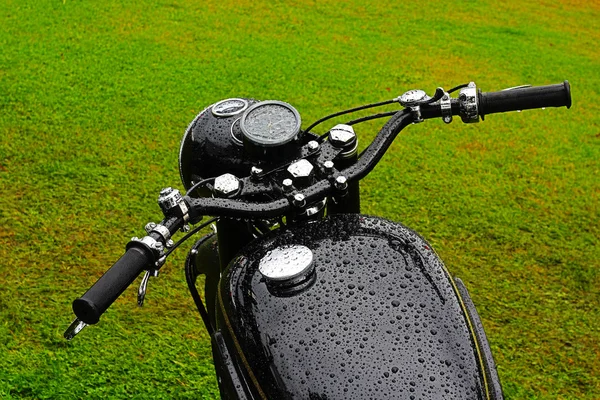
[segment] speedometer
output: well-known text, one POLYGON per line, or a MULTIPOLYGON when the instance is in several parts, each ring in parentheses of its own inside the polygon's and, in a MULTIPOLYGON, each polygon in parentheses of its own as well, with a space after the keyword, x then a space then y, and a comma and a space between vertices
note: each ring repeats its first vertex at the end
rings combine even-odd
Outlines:
POLYGON ((245 112, 240 121, 240 127, 245 139, 254 145, 260 147, 276 147, 287 143, 295 139, 298 135, 300 131, 301 121, 299 114, 295 108, 288 104, 280 101, 263 101, 253 105, 245 112))

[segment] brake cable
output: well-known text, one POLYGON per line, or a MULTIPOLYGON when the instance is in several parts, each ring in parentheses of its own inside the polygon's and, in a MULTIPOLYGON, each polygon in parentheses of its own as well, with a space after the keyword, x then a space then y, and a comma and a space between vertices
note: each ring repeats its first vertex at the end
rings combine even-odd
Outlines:
POLYGON ((346 122, 346 125, 353 125, 367 121, 381 118, 390 117, 397 113, 397 112, 402 110, 397 110, 393 111, 375 114, 363 117, 346 122))
POLYGON ((213 178, 208 178, 200 181, 192 185, 189 190, 188 189, 185 195, 186 196, 188 196, 196 189, 215 179, 215 177, 211 177, 213 178))
POLYGON ((168 251, 163 255, 160 257, 166 259, 175 249, 192 236, 202 229, 218 220, 220 218, 218 217, 213 217, 213 218, 189 231, 186 235, 175 243, 174 243, 172 247, 170 247, 168 251))
MULTIPOLYGON (((366 109, 371 108, 382 106, 395 103, 396 102, 395 98, 390 100, 388 100, 376 103, 369 104, 349 109, 331 114, 320 119, 316 121, 312 124, 306 129, 304 131, 305 134, 318 125, 330 119, 343 115, 366 109)), ((316 142, 322 142, 327 137, 329 132, 327 132, 319 137, 316 142)))

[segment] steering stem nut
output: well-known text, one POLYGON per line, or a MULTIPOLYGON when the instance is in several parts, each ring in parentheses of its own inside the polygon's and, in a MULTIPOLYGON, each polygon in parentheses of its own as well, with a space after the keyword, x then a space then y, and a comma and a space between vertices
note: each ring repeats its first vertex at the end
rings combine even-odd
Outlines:
POLYGON ((329 133, 329 140, 332 145, 338 148, 342 148, 346 149, 354 145, 356 139, 356 135, 354 130, 352 126, 344 124, 338 124, 331 129, 329 133))

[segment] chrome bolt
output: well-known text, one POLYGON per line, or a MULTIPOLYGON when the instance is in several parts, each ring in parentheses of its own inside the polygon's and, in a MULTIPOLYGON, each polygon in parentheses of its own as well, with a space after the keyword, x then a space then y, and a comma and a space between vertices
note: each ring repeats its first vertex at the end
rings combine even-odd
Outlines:
POLYGON ((214 191, 220 196, 224 197, 228 197, 233 195, 237 193, 240 188, 240 183, 237 177, 231 174, 227 173, 215 178, 214 184, 214 191))
POLYGON ((160 196, 165 196, 169 194, 173 191, 173 188, 169 187, 165 188, 160 191, 160 196))
POLYGON ((347 179, 345 176, 340 175, 335 179, 335 183, 334 184, 335 188, 339 190, 343 190, 347 189, 348 186, 347 179))
POLYGON ((163 250, 163 246, 162 243, 158 242, 155 242, 153 245, 154 249, 159 250, 157 251, 161 251, 163 250))
POLYGON ((308 178, 312 175, 314 167, 310 162, 305 159, 301 159, 288 166, 287 170, 292 176, 292 177, 296 179, 300 178, 301 179, 308 178))
POLYGON ((305 197, 303 194, 299 193, 297 194, 295 194, 294 197, 293 202, 294 206, 299 207, 303 207, 306 203, 305 197))
POLYGON ((189 232, 191 229, 189 225, 187 224, 184 225, 180 228, 181 232, 189 232))
POLYGON ((349 145, 353 143, 356 139, 356 135, 352 126, 344 124, 338 124, 331 129, 329 133, 329 139, 332 145, 336 147, 344 147, 349 145))
POLYGON ((308 142, 308 147, 310 151, 315 151, 319 149, 319 143, 313 140, 308 142))
POLYGON ((328 160, 323 163, 324 171, 328 175, 332 173, 334 168, 334 164, 332 161, 328 160))
POLYGON ((286 178, 288 179, 284 179, 282 183, 284 192, 288 193, 292 191, 293 189, 293 183, 292 179, 286 178))
POLYGON ((263 171, 262 169, 254 166, 251 169, 251 176, 254 178, 258 178, 263 171))
POLYGON ((193 249, 189 252, 193 255, 197 255, 198 254, 198 250, 197 249, 193 249))
POLYGON ((166 247, 168 248, 172 248, 174 245, 174 241, 170 239, 166 242, 166 247))
POLYGON ((153 222, 150 222, 146 224, 144 229, 145 229, 146 232, 149 233, 157 226, 157 224, 153 222))

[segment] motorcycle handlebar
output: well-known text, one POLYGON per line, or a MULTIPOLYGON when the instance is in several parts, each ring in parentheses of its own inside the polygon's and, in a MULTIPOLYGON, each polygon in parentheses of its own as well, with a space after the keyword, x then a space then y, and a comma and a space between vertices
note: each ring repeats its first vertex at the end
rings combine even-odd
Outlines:
POLYGON ((75 314, 79 319, 87 324, 94 324, 98 322, 100 317, 107 309, 120 295, 137 277, 140 273, 150 266, 154 261, 154 256, 151 250, 147 248, 144 244, 133 241, 129 243, 128 248, 124 255, 81 297, 73 301, 72 307, 75 314))
POLYGON ((571 103, 570 83, 566 80, 563 83, 543 86, 514 88, 495 92, 481 92, 479 95, 479 115, 483 117, 488 114, 547 107, 558 107, 565 106, 570 109, 571 103))
MULTIPOLYGON (((156 261, 157 256, 149 246, 141 241, 130 241, 126 252, 84 295, 73 302, 73 310, 79 320, 87 324, 95 324, 106 310, 137 277, 141 272, 153 266, 156 261)), ((471 99, 477 102, 477 114, 482 117, 487 114, 546 107, 571 106, 570 86, 567 80, 560 84, 535 87, 516 88, 497 92, 480 92, 471 99)), ((206 198, 193 198, 185 196, 184 200, 188 207, 190 222, 196 223, 205 215, 211 215, 242 218, 265 218, 278 216, 293 208, 293 201, 289 198, 281 198, 268 203, 255 203, 230 199, 206 198)), ((371 171, 381 158, 401 130, 414 121, 411 109, 406 109, 397 113, 389 120, 355 164, 339 172, 350 181, 359 180, 371 171)), ((313 185, 298 192, 308 204, 329 195, 335 186, 332 177, 318 181, 313 185)), ((442 117, 441 103, 429 103, 419 107, 422 119, 442 117)), ((181 227, 183 221, 179 217, 163 221, 171 234, 181 227)), ((450 105, 451 115, 460 115, 463 107, 460 99, 451 99, 450 105)), ((150 238, 156 240, 159 236, 150 238)))

